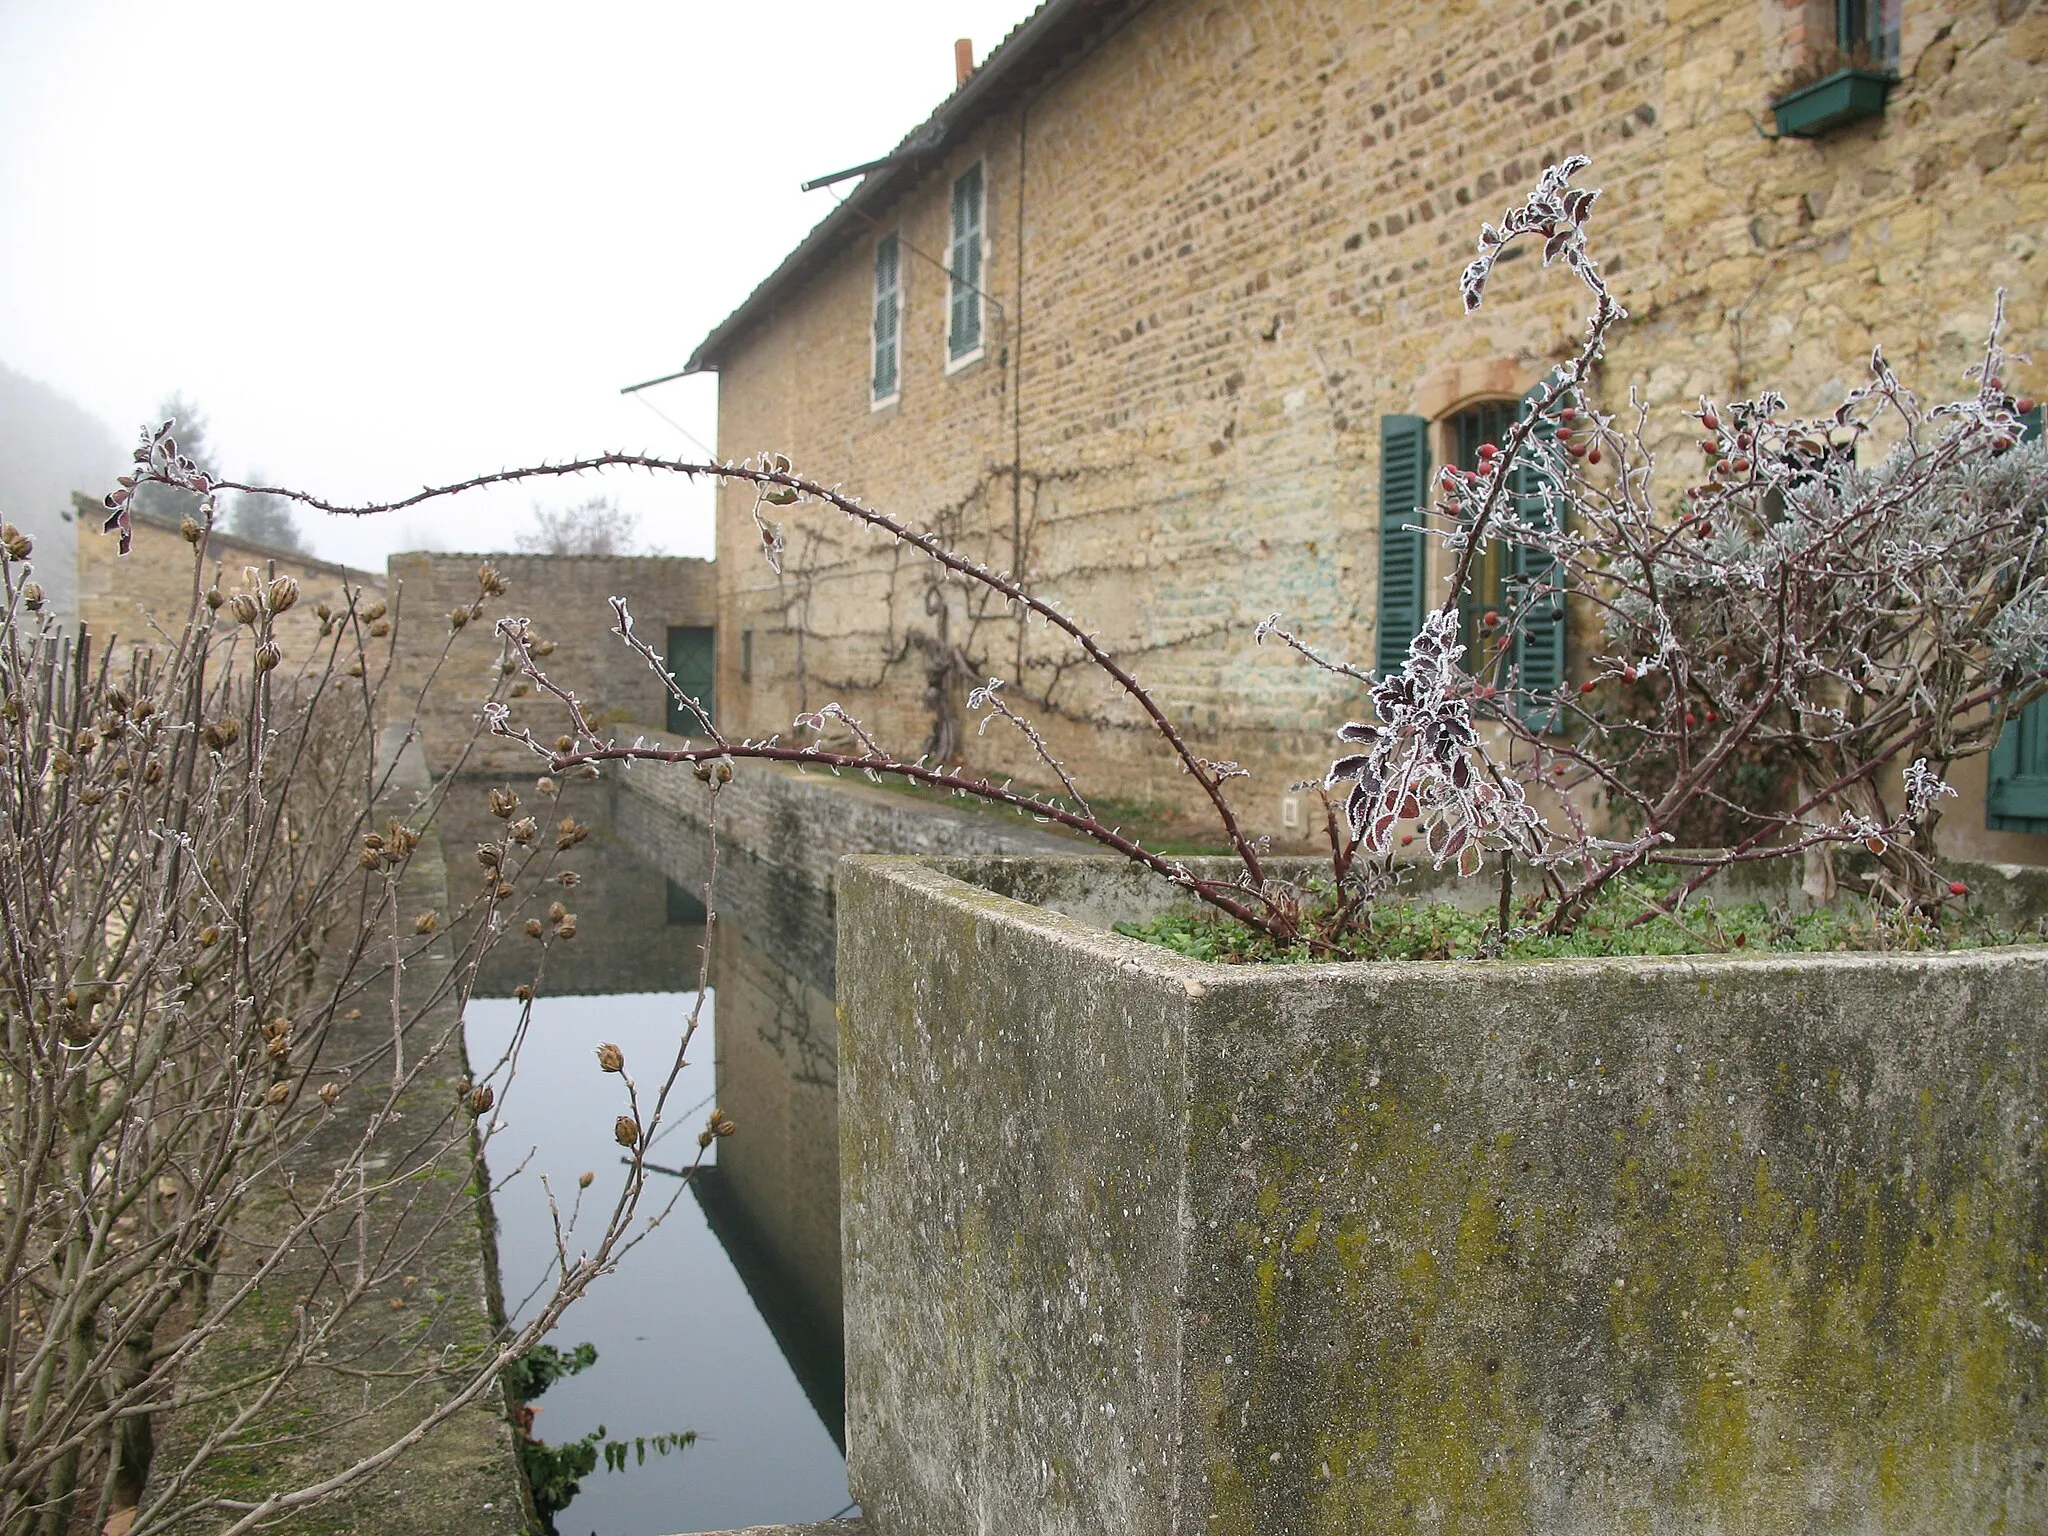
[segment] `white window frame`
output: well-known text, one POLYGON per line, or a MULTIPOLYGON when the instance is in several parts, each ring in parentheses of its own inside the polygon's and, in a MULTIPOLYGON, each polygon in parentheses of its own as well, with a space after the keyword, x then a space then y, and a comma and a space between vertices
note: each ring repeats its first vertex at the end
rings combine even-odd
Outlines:
POLYGON ((905 266, 903 259, 904 245, 899 232, 892 231, 876 240, 877 255, 884 242, 894 240, 896 249, 896 257, 893 288, 895 333, 892 339, 894 354, 894 389, 887 395, 875 394, 875 355, 879 348, 879 330, 880 310, 884 295, 879 285, 879 271, 871 294, 870 377, 871 410, 880 411, 898 403, 901 398, 904 374, 905 266))
POLYGON ((946 212, 948 281, 944 286, 944 375, 949 376, 980 361, 986 356, 987 328, 986 278, 992 251, 990 237, 990 182, 986 160, 972 162, 948 183, 949 192, 946 212), (953 356, 951 326, 953 287, 958 280, 953 274, 954 244, 952 230, 952 197, 960 182, 978 168, 980 172, 981 192, 980 276, 985 280, 972 286, 971 292, 977 319, 977 343, 972 349, 957 356, 953 356))

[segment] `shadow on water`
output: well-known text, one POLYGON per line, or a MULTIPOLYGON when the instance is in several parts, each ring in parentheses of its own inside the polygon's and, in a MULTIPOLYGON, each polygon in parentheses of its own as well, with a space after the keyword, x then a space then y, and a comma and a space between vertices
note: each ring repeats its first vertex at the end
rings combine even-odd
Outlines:
MULTIPOLYGON (((698 1444, 619 1474, 596 1471, 556 1523, 565 1536, 649 1536, 827 1517, 845 1506, 832 903, 827 895, 728 849, 722 850, 710 958, 711 1051, 700 1037, 671 1101, 677 1111, 649 1163, 685 1167, 713 1099, 739 1124, 667 1220, 565 1319, 557 1343, 595 1342, 599 1365, 550 1389, 535 1433, 558 1444, 603 1425, 617 1438, 694 1428, 698 1444)), ((619 1042, 644 1090, 666 1065, 697 986, 705 916, 701 898, 710 847, 701 830, 669 821, 639 799, 599 785, 573 787, 560 807, 527 805, 547 826, 566 813, 590 827, 590 839, 560 859, 579 876, 573 889, 551 891, 579 914, 575 941, 551 946, 522 1063, 490 1161, 500 1181, 532 1150, 529 1167, 494 1198, 508 1306, 516 1310, 552 1260, 553 1237, 540 1175, 561 1195, 585 1167, 601 1174, 593 1196, 620 1170, 609 1130, 621 1094, 591 1058, 598 1040, 619 1042)), ((511 989, 531 977, 533 947, 515 931, 484 965, 466 1019, 473 1063, 493 1058, 517 1022, 511 989)), ((440 828, 453 881, 481 875, 473 847, 495 832, 482 779, 458 786, 440 828)))

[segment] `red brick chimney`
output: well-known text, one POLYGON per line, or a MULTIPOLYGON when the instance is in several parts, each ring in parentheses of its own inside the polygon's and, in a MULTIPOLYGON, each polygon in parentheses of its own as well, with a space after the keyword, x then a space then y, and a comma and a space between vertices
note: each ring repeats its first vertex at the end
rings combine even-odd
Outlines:
POLYGON ((971 39, 957 39, 954 45, 954 51, 956 71, 956 88, 965 83, 975 68, 973 45, 971 39))

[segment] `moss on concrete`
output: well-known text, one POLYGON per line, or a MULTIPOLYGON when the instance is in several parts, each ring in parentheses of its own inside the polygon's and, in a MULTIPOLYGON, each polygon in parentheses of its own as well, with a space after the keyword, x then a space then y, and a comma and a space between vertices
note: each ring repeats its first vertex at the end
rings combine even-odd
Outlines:
MULTIPOLYGON (((910 861, 856 860, 841 874, 841 993, 852 1476, 882 1536, 986 1524, 1064 1533, 1691 1530, 1782 1533, 2047 1529, 2048 1251, 2048 951, 1255 968, 1208 966, 1020 904, 910 861), (1174 1441, 1108 1430, 1171 1406, 1174 1441)), ((1086 910, 1088 872, 1007 866, 995 878, 1086 910)))

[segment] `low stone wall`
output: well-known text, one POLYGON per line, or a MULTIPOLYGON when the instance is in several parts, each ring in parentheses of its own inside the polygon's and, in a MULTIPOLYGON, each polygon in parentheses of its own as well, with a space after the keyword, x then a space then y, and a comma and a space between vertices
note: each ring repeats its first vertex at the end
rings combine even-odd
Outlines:
MULTIPOLYGON (((1055 834, 1026 817, 965 810, 935 792, 903 793, 877 788, 855 777, 761 762, 738 763, 733 781, 718 793, 718 824, 722 849, 740 850, 820 891, 832 891, 840 859, 849 854, 884 852, 912 854, 1064 854, 1090 846, 1055 834)), ((659 814, 637 822, 652 857, 666 868, 674 858, 695 859, 695 854, 663 846, 663 821, 705 825, 712 795, 688 766, 642 763, 617 773, 622 795, 659 814)), ((649 740, 681 746, 681 739, 649 732, 649 740)))
POLYGON ((1938 1532, 2048 1528, 2048 1158, 2048 948, 1951 953, 1227 968, 1203 964, 1089 926, 1174 899, 1111 865, 866 858, 841 867, 838 976, 850 1479, 875 1536, 1024 1529, 1047 1536, 1454 1531, 1938 1532))
MULTIPOLYGON (((137 512, 133 518, 133 549, 121 556, 118 537, 101 533, 97 525, 80 528, 76 542, 76 614, 102 645, 112 642, 120 649, 175 640, 186 624, 194 595, 194 548, 183 539, 176 521, 137 512)), ((383 576, 242 540, 218 531, 208 535, 201 566, 202 587, 216 583, 229 595, 248 586, 246 572, 253 567, 266 580, 272 569, 295 578, 302 588, 298 606, 277 618, 275 631, 289 670, 308 659, 318 639, 317 604, 344 609, 350 592, 360 592, 363 606, 383 598, 383 576)))

